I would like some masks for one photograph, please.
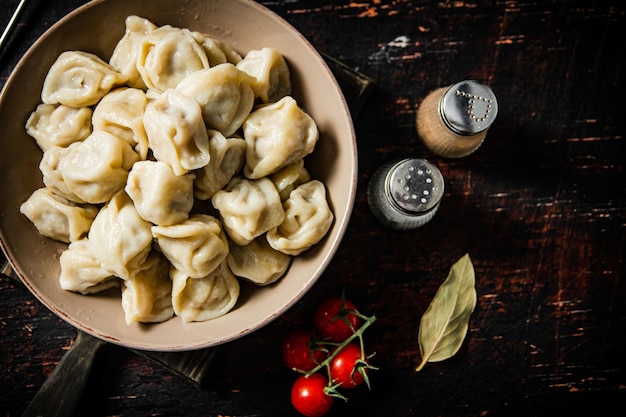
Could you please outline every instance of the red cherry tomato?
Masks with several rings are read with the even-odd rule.
[[[312,331],[304,329],[297,329],[288,334],[285,339],[282,346],[282,356],[285,363],[289,368],[299,371],[308,372],[314,368],[326,358],[327,352],[319,347],[316,347],[312,339]]]
[[[323,374],[315,373],[308,377],[304,375],[300,376],[294,383],[291,393],[291,400],[292,404],[297,411],[303,415],[309,417],[320,417],[324,415],[331,409],[333,402],[333,397],[326,395],[324,390],[328,383],[328,379]]]
[[[322,301],[317,307],[314,313],[314,324],[316,329],[320,335],[336,342],[343,342],[349,337],[358,329],[360,321],[359,317],[346,311],[351,310],[357,311],[354,303],[347,299],[343,299],[340,297],[332,297]]]
[[[330,376],[333,384],[339,384],[340,387],[345,388],[354,388],[360,385],[364,382],[364,376],[361,372],[367,372],[367,368],[361,367],[367,363],[360,365],[356,363],[362,359],[360,346],[354,343],[349,343],[334,356],[330,363]]]

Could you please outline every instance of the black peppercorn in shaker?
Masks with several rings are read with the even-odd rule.
[[[373,214],[383,225],[400,230],[406,230],[419,227],[430,221],[437,211],[444,191],[444,180],[438,168],[429,161],[422,159],[402,159],[404,160],[390,162],[381,166],[373,175],[369,183],[367,194],[369,204]]]
[[[482,144],[489,128],[496,118],[498,107],[496,97],[490,88],[476,81],[469,80],[459,82],[449,87],[444,87],[433,91],[426,97],[418,108],[416,116],[416,128],[419,136],[428,149],[440,156],[450,158],[458,158],[468,155],[473,152]]]

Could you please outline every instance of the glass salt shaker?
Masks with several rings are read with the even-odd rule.
[[[444,179],[438,168],[430,162],[424,159],[415,159],[409,158],[384,164],[374,173],[368,185],[367,195],[369,204],[373,214],[383,225],[399,230],[407,230],[419,227],[430,221],[437,211],[444,192]]]
[[[458,158],[468,155],[473,152],[482,144],[489,128],[495,120],[498,110],[497,100],[492,90],[485,85],[473,80],[465,80],[448,87],[439,88],[428,94],[416,111],[416,128],[419,136],[428,149],[440,156],[450,158]]]

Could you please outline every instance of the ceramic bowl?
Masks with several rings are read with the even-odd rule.
[[[269,323],[296,303],[318,280],[335,254],[347,227],[353,206],[356,189],[357,159],[355,135],[349,111],[339,86],[323,59],[302,35],[280,17],[257,3],[245,0],[187,0],[179,5],[168,0],[101,0],[88,3],[72,12],[50,28],[25,54],[6,83],[0,97],[0,190],[0,235],[2,248],[12,267],[31,292],[50,310],[77,328],[109,342],[137,349],[168,351],[191,350],[217,345],[242,337]],[[48,70],[61,52],[71,50],[91,52],[107,61],[125,29],[125,18],[130,15],[142,16],[159,26],[166,24],[198,31],[229,43],[241,54],[253,49],[273,47],[284,56],[291,70],[294,98],[315,119],[320,131],[320,138],[314,152],[304,161],[312,176],[324,182],[335,219],[330,231],[319,244],[296,258],[287,273],[279,282],[264,288],[242,283],[240,298],[233,310],[221,317],[206,322],[184,323],[177,317],[159,324],[125,324],[119,290],[87,296],[65,291],[59,285],[59,257],[66,245],[43,237],[19,211],[20,206],[34,190],[43,186],[42,177],[38,167],[43,153],[23,128],[29,115],[41,101],[42,85]]]

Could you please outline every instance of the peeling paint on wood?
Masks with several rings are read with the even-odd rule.
[[[621,2],[555,1],[431,1],[385,0],[369,1],[289,0],[261,2],[301,30],[316,48],[373,78],[377,85],[355,122],[359,154],[359,191],[347,235],[327,271],[308,295],[272,324],[230,345],[213,367],[202,390],[146,358],[119,347],[106,350],[88,382],[79,415],[125,416],[138,415],[234,416],[293,415],[288,397],[294,377],[282,364],[279,352],[281,339],[293,327],[307,324],[315,304],[324,296],[344,289],[365,311],[379,318],[365,339],[380,370],[372,376],[372,392],[357,390],[346,404],[339,403],[330,415],[438,416],[442,417],[603,415],[607,407],[621,407],[626,390],[626,155],[623,94],[626,89],[625,8]],[[0,412],[10,417],[19,415],[74,339],[75,331],[14,285],[0,281]],[[414,122],[415,110],[429,91],[470,77],[487,83],[497,95],[501,110],[484,143],[474,154],[459,160],[444,160],[431,155],[417,138]],[[368,209],[365,191],[370,176],[383,163],[401,156],[425,157],[438,165],[446,181],[446,193],[436,217],[422,228],[410,233],[387,230],[378,225]],[[469,251],[476,270],[478,300],[465,345],[452,360],[429,365],[418,375],[412,371],[419,359],[417,332],[418,321],[455,259]],[[0,66],[0,79],[5,81],[27,43],[34,40],[25,29],[43,32],[54,20],[84,0],[40,3],[41,11],[20,27],[21,41],[8,52]]]

